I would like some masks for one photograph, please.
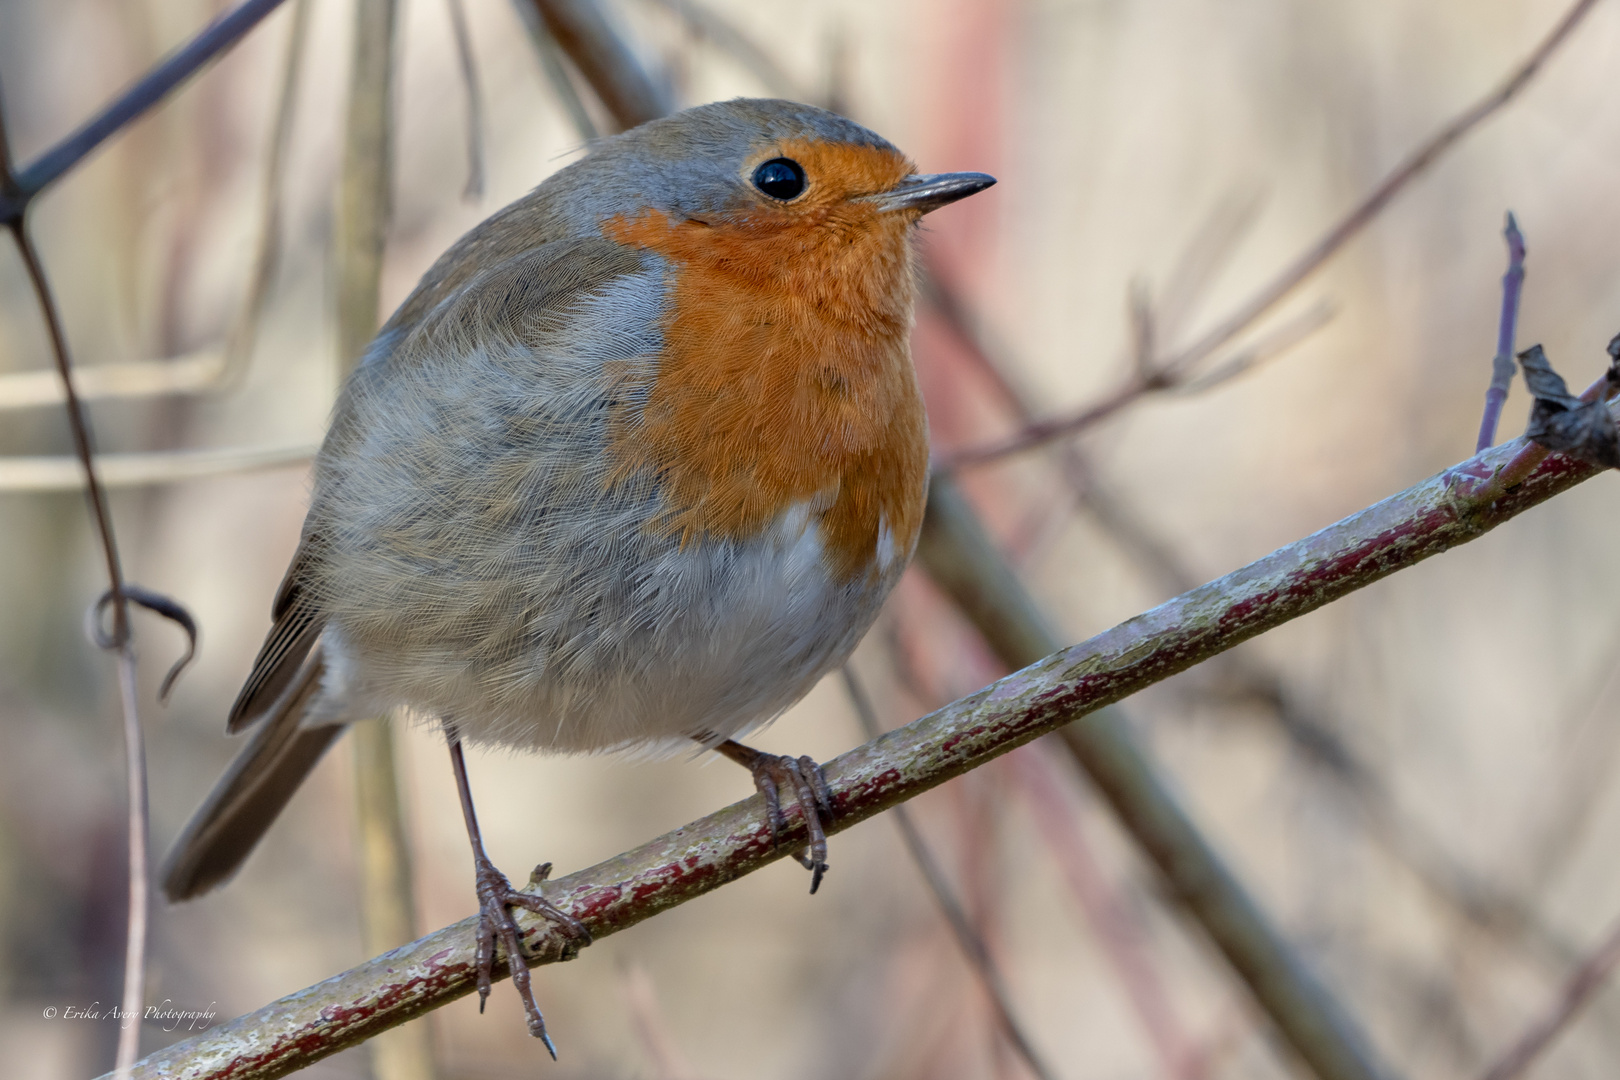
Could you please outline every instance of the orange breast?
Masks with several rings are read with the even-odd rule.
[[[843,581],[872,570],[881,526],[891,530],[898,553],[908,551],[920,526],[927,457],[926,422],[909,355],[912,289],[905,222],[847,200],[809,215],[766,214],[707,222],[675,221],[658,212],[611,220],[604,231],[614,240],[661,254],[674,269],[661,361],[641,410],[628,406],[612,421],[611,448],[621,477],[648,467],[659,475],[671,509],[648,527],[679,535],[684,544],[706,537],[744,539],[760,535],[785,509],[804,502],[815,506],[830,569]]]

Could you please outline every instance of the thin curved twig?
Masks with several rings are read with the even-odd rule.
[[[32,199],[107,139],[155,104],[206,63],[232,45],[278,5],[282,0],[249,0],[220,18],[155,68],[89,122],[24,169],[14,172],[2,113],[0,109],[0,223],[9,229],[20,253],[47,328],[75,448],[106,565],[113,618],[111,645],[116,655],[126,757],[129,888],[122,1010],[126,1017],[120,1030],[116,1056],[116,1076],[126,1078],[139,1050],[150,890],[147,781],[143,734],[137,706],[135,662],[125,587],[112,523],[93,458],[87,416],[75,389],[66,338],[40,259],[27,232],[26,213]]]
[[[41,262],[27,231],[25,220],[19,216],[8,224],[26,269],[51,344],[52,354],[63,388],[69,425],[105,564],[113,614],[113,631],[106,645],[116,656],[126,758],[128,853],[128,906],[122,1000],[123,1019],[117,1046],[116,1067],[120,1079],[127,1074],[139,1051],[139,1018],[144,1001],[144,976],[150,893],[147,780],[144,743],[136,699],[135,666],[127,599],[115,534],[104,491],[97,477],[92,453],[88,419],[75,391],[65,333]],[[7,139],[0,124],[0,143]]]

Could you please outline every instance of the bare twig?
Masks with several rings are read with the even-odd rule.
[[[63,387],[69,424],[105,563],[113,614],[113,631],[109,643],[116,656],[126,758],[128,854],[128,904],[122,1006],[123,1016],[116,1056],[117,1076],[126,1077],[139,1052],[140,1016],[143,1011],[146,943],[150,897],[147,787],[145,753],[135,689],[135,662],[123,576],[113,527],[104,492],[95,471],[88,420],[75,391],[66,338],[44,271],[27,231],[25,218],[19,216],[8,223],[23,261],[51,342],[52,353]],[[8,140],[0,117],[0,145]],[[13,188],[9,173],[4,187]]]
[[[155,485],[304,464],[312,460],[318,447],[308,442],[279,446],[190,450],[95,455],[99,482],[106,489]],[[0,457],[0,493],[15,492],[74,491],[86,489],[85,476],[76,457]]]
[[[228,388],[237,382],[248,363],[280,255],[280,195],[308,21],[309,0],[296,0],[282,85],[265,168],[258,245],[243,307],[229,334],[224,349],[206,349],[180,357],[101,364],[76,370],[76,390],[83,401],[197,394]],[[28,371],[0,374],[0,411],[62,404],[65,398],[55,371]],[[0,476],[10,472],[12,459],[0,464]],[[0,204],[7,194],[0,191]],[[7,487],[0,479],[0,491]]]
[[[1178,1080],[1198,1080],[1208,1074],[1203,1057],[1179,1021],[1161,978],[1149,959],[1148,944],[1105,879],[1052,763],[1045,753],[1050,739],[1010,754],[1007,759],[1018,775],[1017,791],[1028,801],[1031,815],[1116,974],[1157,1055],[1165,1074]],[[1052,747],[1065,754],[1065,747]]]
[[[116,1069],[118,1077],[126,1076],[139,1050],[139,1016],[143,1013],[145,952],[150,888],[145,753],[136,699],[134,657],[123,579],[114,533],[103,490],[96,474],[86,414],[75,390],[65,336],[40,261],[27,233],[25,215],[32,198],[248,31],[277,6],[281,0],[248,0],[219,19],[165,60],[88,123],[19,172],[14,172],[1,111],[0,115],[0,221],[9,227],[22,257],[50,337],[74,443],[106,565],[113,616],[112,646],[116,649],[125,742],[128,815],[129,901],[122,1008],[128,1017],[120,1031]]]
[[[1031,423],[1010,438],[958,451],[941,460],[941,468],[953,469],[984,464],[1076,434],[1110,416],[1144,396],[1176,384],[1195,365],[1208,358],[1274,308],[1378,216],[1393,199],[1475,127],[1518,95],[1596,4],[1598,0],[1577,0],[1546,38],[1494,90],[1455,117],[1401,163],[1373,191],[1254,296],[1206,334],[1165,361],[1146,378],[1134,372],[1119,387],[1074,414]]]
[[[1056,1075],[1039,1054],[1012,1006],[1005,980],[987,944],[976,928],[911,816],[908,807],[900,805],[893,809],[892,814],[908,853],[918,868],[967,960],[978,978],[1009,1044],[1039,1080],[1054,1080]],[[845,688],[867,740],[876,740],[883,731],[871,701],[851,667],[847,665],[842,669]]]
[[[1509,266],[1502,279],[1502,299],[1497,350],[1493,360],[1493,369],[1476,446],[1476,452],[1493,444],[1501,411],[1508,395],[1515,370],[1515,339],[1520,297],[1525,274],[1524,263],[1526,252],[1524,240],[1511,211],[1507,213],[1504,234],[1509,253]]]
[[[1555,1038],[1563,1032],[1602,987],[1620,960],[1620,923],[1616,923],[1603,939],[1569,977],[1557,999],[1543,1016],[1538,1017],[1483,1075],[1482,1080],[1514,1080],[1522,1075]]]
[[[1246,374],[1262,364],[1291,350],[1330,322],[1337,311],[1331,302],[1323,300],[1266,333],[1204,373],[1178,382],[1172,389],[1177,393],[1188,394],[1201,393],[1238,376]]]
[[[668,95],[645,71],[635,59],[628,46],[611,28],[599,8],[589,0],[533,0],[550,35],[585,77],[621,129],[626,129],[667,114],[673,108]]]
[[[464,0],[447,0],[459,66],[465,88],[468,167],[468,173],[462,196],[467,201],[475,201],[482,197],[485,187],[483,136],[483,104],[475,57],[466,15]]]
[[[225,368],[225,357],[216,349],[207,349],[167,359],[106,363],[76,368],[76,390],[81,401],[116,399],[121,400],[198,393],[213,387],[220,379]],[[58,374],[53,369],[0,373],[0,411],[64,405],[65,396]]]
[[[1095,747],[1107,719],[1100,708],[1424,559],[1463,544],[1598,473],[1595,467],[1541,450],[1538,464],[1525,467],[1523,439],[1490,450],[1226,576],[1041,661],[826,764],[835,813],[827,831],[840,831],[1064,726]],[[190,1080],[266,1080],[286,1074],[475,990],[475,916],[411,944],[151,1056],[136,1067],[141,1079],[184,1075]],[[792,808],[780,845],[773,837],[761,797],[754,796],[638,848],[545,886],[548,900],[580,919],[598,940],[774,862],[804,842],[803,818]],[[568,940],[541,916],[518,914],[538,964],[572,955]],[[1231,883],[1201,879],[1202,863],[1170,868],[1171,885],[1188,904],[1201,904]],[[1148,853],[1162,865],[1178,852],[1164,837],[1188,824],[1183,820],[1155,821]],[[1141,759],[1118,758],[1099,786],[1118,806],[1125,780]],[[1225,949],[1250,931],[1248,922],[1206,923]],[[1263,1001],[1278,991],[1267,981],[1288,973],[1240,968]],[[1369,1076],[1365,1068],[1312,1060],[1322,1077]],[[1501,482],[1512,468],[1518,482]]]
[[[290,144],[307,43],[311,0],[295,0],[277,103],[261,182],[258,242],[244,302],[227,338],[215,388],[222,389],[237,385],[248,369],[281,255],[281,199],[285,178],[287,153]]]
[[[0,224],[19,221],[29,201],[109,138],[165,97],[169,92],[231,46],[280,4],[283,0],[246,0],[239,6],[216,20],[150,71],[128,90],[75,132],[16,173],[9,192],[0,192]]]
[[[802,101],[808,100],[808,96],[798,83],[767,50],[729,19],[709,6],[693,0],[646,0],[652,5],[665,9],[679,18],[693,36],[710,42],[722,52],[732,57],[768,91],[779,98]]]
[[[1216,205],[1182,250],[1166,279],[1158,298],[1159,331],[1165,343],[1180,340],[1218,276],[1228,267],[1239,244],[1254,228],[1265,200],[1261,189],[1246,185],[1229,191]]]
[[[641,965],[633,963],[623,971],[623,991],[633,1027],[655,1069],[655,1080],[693,1080],[694,1073],[669,1030],[658,1001],[656,990],[648,973]]]
[[[1539,919],[1525,901],[1469,873],[1409,821],[1399,817],[1387,788],[1339,737],[1290,701],[1280,677],[1255,658],[1234,653],[1221,657],[1214,679],[1221,697],[1255,701],[1268,709],[1292,746],[1347,789],[1375,842],[1409,871],[1432,896],[1468,922],[1493,933],[1512,936],[1544,960],[1567,961],[1574,951]],[[1055,448],[1062,474],[1083,507],[1108,537],[1168,594],[1192,589],[1197,580],[1178,555],[1100,482],[1080,446],[1066,442]],[[1006,363],[993,351],[965,303],[936,273],[923,275],[924,294],[962,344],[966,355],[996,388],[1016,417],[1030,417],[1030,398],[1005,376]],[[1199,291],[1192,279],[1208,279],[1215,256],[1209,249],[1228,247],[1236,226],[1223,224],[1236,210],[1218,213],[1194,241],[1172,277],[1178,309],[1188,309]],[[1180,389],[1188,394],[1244,357],[1241,353]],[[1290,322],[1262,338],[1256,349],[1297,325],[1304,334],[1310,324]],[[1160,316],[1159,326],[1162,332],[1169,316]]]
[[[580,138],[587,143],[599,137],[600,132],[585,106],[566,68],[559,47],[548,31],[534,0],[513,0],[516,9],[529,34],[544,75]]]
[[[127,641],[116,652],[126,763],[128,878],[128,907],[122,1002],[123,1016],[116,1056],[116,1072],[120,1078],[127,1076],[139,1053],[141,1018],[144,1012],[145,963],[150,906],[149,802],[144,740],[138,709],[135,660],[132,644]]]

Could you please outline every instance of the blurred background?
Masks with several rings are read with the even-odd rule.
[[[1150,298],[1156,352],[1170,355],[1255,292],[1446,120],[1490,89],[1563,15],[1562,0],[1249,0],[852,1],[614,0],[606,11],[679,104],[768,94],[832,104],[899,144],[925,171],[986,170],[1000,185],[927,219],[929,263],[992,349],[1002,376],[1044,416],[1080,409],[1120,384],[1133,362],[1132,296]],[[1475,1077],[1557,995],[1568,972],[1620,916],[1620,679],[1616,481],[1602,476],[1472,544],[1357,594],[1125,703],[1175,788],[1267,910],[1404,1076]],[[1513,209],[1530,245],[1519,344],[1539,343],[1578,387],[1597,374],[1620,320],[1619,6],[1600,5],[1524,93],[1450,152],[1247,340],[1286,345],[1237,378],[1144,398],[1067,444],[963,472],[962,482],[1064,639],[1076,642],[1470,455],[1495,344],[1504,211]],[[163,709],[152,698],[183,642],[166,624],[139,620],[155,851],[160,855],[235,751],[222,720],[259,644],[306,506],[305,449],[319,442],[340,375],[331,266],[354,12],[349,0],[310,0],[281,182],[266,195],[266,161],[292,37],[294,4],[41,198],[31,220],[80,367],[140,364],[127,390],[90,408],[102,452],[232,451],[241,465],[200,478],[118,487],[112,502],[129,578],[186,603],[202,623],[202,654]],[[831,874],[817,897],[786,861],[535,972],[536,992],[563,1053],[556,1066],[526,1034],[515,992],[498,983],[484,1017],[470,996],[423,1019],[441,1078],[1010,1078],[1024,1075],[888,816],[833,838]],[[124,931],[123,765],[112,662],[85,642],[81,614],[105,585],[81,495],[18,459],[70,452],[62,410],[24,374],[47,371],[47,342],[18,258],[0,244],[0,1057],[24,1080],[87,1077],[111,1067],[114,1024],[43,1019],[45,1007],[117,1002]],[[1036,744],[919,799],[913,812],[1005,973],[1019,1018],[1064,1080],[1300,1076],[1221,958],[1162,896],[1156,878],[1072,765]],[[399,9],[392,192],[379,315],[391,310],[455,237],[583,152],[580,130],[513,2],[466,0],[486,183],[468,198],[468,98],[447,2],[407,0]],[[339,743],[237,879],[202,901],[154,912],[149,1000],[236,1016],[364,960],[357,900],[354,764]],[[705,760],[543,759],[472,751],[469,766],[492,858],[516,879],[542,858],[576,871],[751,793],[744,771]],[[0,75],[15,159],[29,162],[225,6],[201,0],[0,0]],[[854,659],[888,727],[905,722],[1000,675],[993,657],[928,582],[913,572]],[[401,727],[398,748],[422,932],[474,913],[470,861],[441,736]],[[1005,396],[931,307],[922,308],[914,345],[940,453],[1016,430]],[[826,760],[864,740],[839,680],[830,679],[753,742]],[[1620,1075],[1620,994],[1608,991],[1534,1067],[1538,1078]],[[220,360],[250,290],[268,196],[279,209],[279,253],[250,356]],[[309,1077],[371,1076],[364,1047],[312,1066]],[[1528,401],[1516,385],[1502,432],[1521,431]],[[149,1027],[148,1050],[185,1035]]]

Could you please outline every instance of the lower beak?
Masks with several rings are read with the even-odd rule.
[[[890,190],[865,197],[884,211],[910,210],[920,215],[925,214],[990,187],[996,183],[996,178],[975,171],[926,175],[914,174],[903,179]]]

